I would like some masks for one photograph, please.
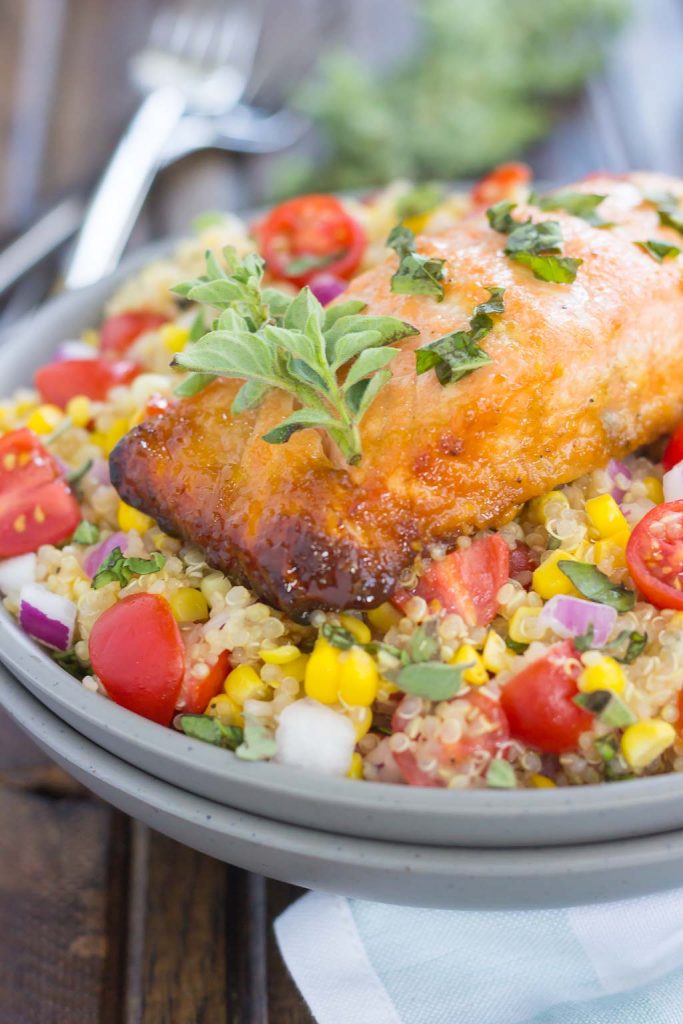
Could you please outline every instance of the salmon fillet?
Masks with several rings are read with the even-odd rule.
[[[683,182],[651,174],[634,174],[621,179],[595,177],[569,188],[608,195],[599,212],[615,226],[602,230],[564,212],[519,207],[512,216],[559,220],[564,237],[563,254],[584,260],[573,284],[546,283],[504,255],[505,236],[491,229],[481,213],[440,234],[421,236],[417,251],[446,260],[445,300],[392,293],[389,283],[398,263],[395,255],[352,281],[346,296],[366,300],[368,313],[395,316],[414,325],[421,333],[396,344],[400,352],[391,365],[393,375],[362,421],[363,459],[357,467],[340,466],[319,431],[303,430],[278,447],[261,438],[294,409],[292,398],[272,391],[258,409],[233,417],[229,409],[240,382],[216,381],[205,391],[131,430],[111,455],[111,477],[123,500],[154,517],[165,530],[201,547],[209,563],[251,587],[263,599],[299,619],[313,609],[372,608],[393,593],[399,577],[424,547],[505,522],[518,505],[659,437],[683,418],[683,276],[677,258],[658,263],[633,242],[651,239],[682,243],[676,231],[660,226],[655,208],[643,202],[643,194],[666,191],[683,195]],[[488,297],[486,286],[505,287],[505,312],[481,344],[493,361],[458,382],[442,387],[433,371],[416,377],[414,349],[455,330],[466,329],[474,307]]]

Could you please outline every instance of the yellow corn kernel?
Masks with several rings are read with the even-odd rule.
[[[354,638],[360,644],[365,644],[370,643],[372,637],[370,629],[365,623],[355,616],[343,613],[340,617],[340,623]]]
[[[35,409],[28,418],[26,422],[26,426],[35,433],[39,435],[46,435],[51,433],[64,418],[64,414],[62,410],[55,405],[45,404]]]
[[[565,494],[560,491],[554,490],[532,500],[529,507],[531,520],[540,523],[545,523],[547,506],[551,503],[559,504],[565,507],[569,507],[569,502]]]
[[[542,611],[542,608],[527,606],[522,606],[516,610],[509,621],[508,628],[508,632],[510,639],[517,643],[529,643],[532,638],[528,634],[526,630],[526,623],[538,619]]]
[[[175,618],[179,623],[206,621],[209,616],[209,607],[206,599],[200,590],[189,587],[181,587],[172,593],[169,598],[169,603]]]
[[[353,706],[348,710],[348,715],[354,727],[356,739],[357,743],[367,734],[372,723],[373,717],[370,707],[366,706]]]
[[[167,323],[160,328],[160,336],[163,344],[169,353],[178,353],[184,349],[189,339],[189,330],[185,327],[171,323]]]
[[[626,676],[620,664],[613,657],[605,656],[599,661],[586,667],[581,674],[578,683],[579,690],[585,693],[601,690],[607,690],[617,694],[623,693],[626,683]]]
[[[594,544],[594,556],[595,564],[599,566],[609,564],[614,569],[626,567],[625,546],[617,540],[618,534],[613,537],[598,541]]]
[[[651,476],[643,478],[642,482],[645,487],[647,498],[656,504],[661,504],[664,500],[663,487],[661,482],[657,477]]]
[[[104,452],[102,453],[108,454],[106,450],[106,439],[104,434],[98,431],[94,431],[90,433],[89,440],[90,442],[100,448]]]
[[[104,434],[104,449],[106,454],[110,454],[122,438],[125,436],[129,429],[129,418],[120,417],[114,421]]]
[[[485,668],[490,672],[495,674],[505,670],[507,663],[507,648],[503,639],[495,630],[489,630],[487,634],[482,653],[482,657]]]
[[[20,417],[27,414],[37,407],[37,403],[34,398],[25,397],[17,400],[14,407],[14,411],[15,415]]]
[[[242,664],[233,669],[228,675],[224,684],[225,693],[241,708],[246,700],[254,699],[259,700],[266,700],[270,695],[271,691],[269,686],[263,682],[258,674],[252,666]]]
[[[92,405],[90,399],[83,395],[77,395],[70,399],[66,407],[66,413],[75,427],[82,428],[86,427],[92,417]]]
[[[223,574],[215,572],[206,576],[201,580],[200,587],[201,591],[209,604],[212,597],[217,594],[226,595],[230,588],[230,583]]]
[[[340,671],[339,650],[320,637],[316,642],[314,649],[308,660],[305,671],[304,683],[306,695],[311,698],[325,704],[335,704],[338,696]]]
[[[224,692],[213,697],[205,709],[204,714],[214,717],[220,718],[225,724],[242,724],[242,717],[240,707]]]
[[[99,332],[94,329],[87,329],[82,332],[80,337],[83,342],[93,347],[99,347]]]
[[[672,725],[660,719],[644,719],[627,727],[623,734],[621,741],[621,751],[630,768],[637,770],[645,768],[660,756],[675,740],[676,732]]]
[[[117,513],[117,520],[119,528],[126,533],[131,530],[135,530],[142,535],[154,525],[154,520],[150,517],[122,501],[120,501]]]
[[[545,601],[558,594],[564,595],[581,596],[569,579],[558,567],[558,561],[578,561],[573,555],[559,549],[552,552],[546,560],[534,570],[532,578],[532,587]]]
[[[301,654],[299,648],[291,644],[287,644],[271,649],[264,648],[259,651],[259,656],[266,664],[283,665],[288,664],[297,660]]]
[[[376,698],[379,684],[379,675],[375,661],[366,651],[359,647],[354,647],[343,653],[339,660],[340,665],[339,676],[339,697],[345,704],[357,706],[370,706]]]
[[[400,622],[402,615],[390,602],[385,602],[376,608],[370,610],[366,613],[369,621],[373,628],[383,635]]]
[[[462,644],[450,660],[451,665],[458,665],[469,664],[469,667],[464,670],[462,678],[468,684],[477,686],[486,684],[489,678],[482,656],[471,644]]]
[[[614,498],[607,493],[587,500],[585,504],[585,510],[592,525],[604,540],[628,528],[628,523]]]
[[[309,660],[309,654],[301,654],[297,659],[287,664],[285,671],[285,676],[287,677],[294,678],[297,682],[302,683],[305,677],[306,667]]]
[[[546,776],[541,774],[535,774],[530,777],[531,786],[535,788],[556,788],[556,783]]]
[[[350,768],[347,773],[347,777],[351,779],[358,780],[363,779],[363,759],[359,752],[354,752],[352,756]]]

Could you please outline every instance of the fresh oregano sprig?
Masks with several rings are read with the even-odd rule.
[[[298,402],[299,408],[262,438],[272,444],[283,444],[297,431],[312,427],[322,429],[330,436],[347,462],[355,465],[362,457],[359,423],[392,373],[386,368],[398,351],[386,346],[419,332],[413,326],[393,317],[361,315],[367,304],[355,299],[324,309],[307,287],[294,298],[261,286],[264,262],[253,253],[240,263],[231,250],[227,250],[227,274],[213,256],[207,256],[207,276],[176,288],[190,299],[222,310],[209,331],[174,358],[173,365],[194,372],[181,388],[181,394],[196,393],[217,376],[245,381],[233,401],[232,412],[237,414],[258,406],[270,389],[284,390]]]

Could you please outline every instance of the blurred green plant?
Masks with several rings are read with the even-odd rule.
[[[627,0],[453,0],[416,0],[422,42],[417,50],[380,79],[349,52],[330,52],[321,59],[318,78],[298,93],[295,103],[312,117],[320,131],[327,151],[324,164],[288,163],[280,176],[281,190],[348,188],[384,183],[400,176],[416,180],[473,175],[517,153],[548,130],[553,118],[553,103],[574,91],[602,65],[606,41],[624,20],[631,4]]]

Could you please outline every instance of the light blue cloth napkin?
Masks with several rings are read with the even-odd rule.
[[[683,893],[682,889],[656,896],[595,906],[546,911],[482,912],[423,910],[352,900],[321,893],[309,893],[288,908],[275,923],[276,936],[286,964],[318,1024],[683,1024]]]

